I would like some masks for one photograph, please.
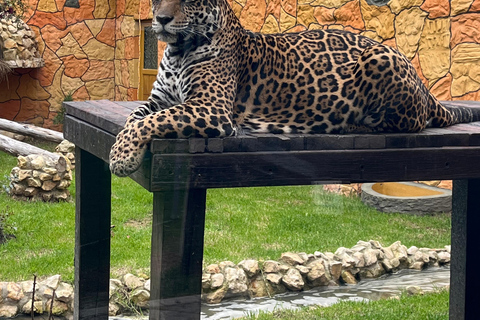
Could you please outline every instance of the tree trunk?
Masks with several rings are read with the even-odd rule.
[[[25,135],[44,140],[51,141],[57,143],[61,143],[64,139],[62,133],[56,131],[38,127],[32,125],[26,124],[22,124],[4,119],[0,119],[0,129],[16,133]]]
[[[49,158],[56,161],[61,157],[59,155],[31,145],[29,144],[18,141],[0,134],[0,151],[3,151],[14,156],[20,156],[18,155],[27,156],[33,154],[40,154]]]

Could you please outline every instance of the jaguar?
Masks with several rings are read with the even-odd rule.
[[[466,108],[454,108],[443,105],[433,96],[422,82],[411,62],[397,50],[358,34],[340,30],[312,30],[296,33],[274,34],[261,34],[245,30],[226,0],[152,0],[153,17],[152,28],[159,40],[167,43],[148,102],[132,111],[110,151],[110,171],[119,176],[127,176],[139,168],[151,138],[228,137],[244,131],[255,133],[293,133],[312,134],[335,133],[419,132],[428,126],[443,127],[463,122],[478,121],[480,112]]]

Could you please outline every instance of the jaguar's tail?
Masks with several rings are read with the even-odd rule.
[[[430,105],[432,109],[430,117],[430,126],[435,127],[445,127],[456,124],[480,121],[480,102],[474,101],[456,101],[448,102],[446,101],[441,103],[431,95],[430,98]]]

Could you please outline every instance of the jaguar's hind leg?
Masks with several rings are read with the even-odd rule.
[[[379,44],[366,49],[361,55],[354,68],[355,86],[358,91],[358,105],[362,106],[363,117],[358,124],[370,127],[375,131],[406,132],[416,132],[421,130],[425,127],[428,114],[428,91],[419,78],[414,67],[406,57],[394,49],[383,45]]]

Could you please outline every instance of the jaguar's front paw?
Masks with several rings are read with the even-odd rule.
[[[125,177],[137,170],[140,166],[146,151],[146,143],[142,143],[132,138],[129,130],[125,129],[119,133],[113,146],[112,146],[109,157],[110,167],[110,171],[114,174],[120,177]]]

